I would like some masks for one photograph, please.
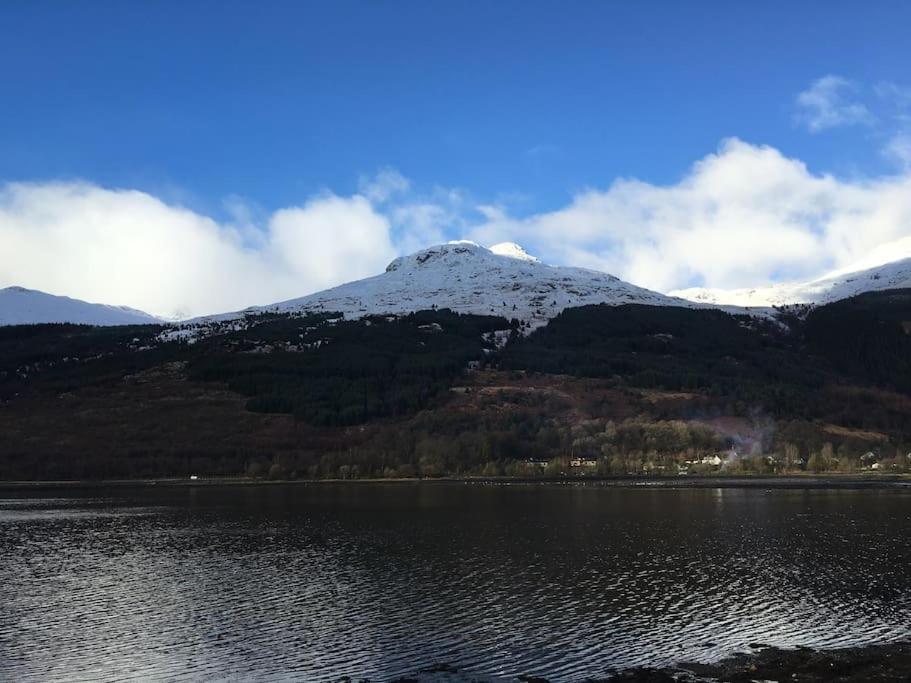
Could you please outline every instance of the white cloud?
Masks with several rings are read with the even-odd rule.
[[[404,194],[410,190],[410,181],[396,170],[391,168],[385,168],[373,176],[361,176],[359,183],[359,192],[373,202],[382,203],[397,195]]]
[[[345,197],[328,193],[269,214],[235,199],[227,203],[231,220],[221,222],[138,191],[105,189],[88,183],[37,183],[0,185],[0,286],[15,284],[99,302],[125,304],[163,315],[201,315],[294,298],[346,281],[380,273],[394,256],[454,238],[470,238],[487,245],[512,240],[551,263],[592,267],[663,292],[695,286],[730,288],[761,286],[781,281],[810,279],[857,263],[882,262],[911,255],[911,170],[871,179],[846,179],[811,172],[805,164],[772,148],[733,139],[695,163],[676,184],[658,185],[634,179],[618,179],[606,188],[581,190],[564,208],[518,217],[502,204],[475,202],[465,192],[436,188],[421,196],[390,170],[380,184],[394,189],[377,194],[364,185],[360,194]]]
[[[808,89],[797,95],[797,120],[814,133],[836,127],[872,123],[874,118],[869,109],[863,104],[857,101],[852,101],[851,97],[857,89],[854,83],[844,78],[833,75],[827,75],[817,80]]]
[[[875,93],[895,110],[900,116],[905,117],[907,108],[911,107],[911,87],[904,86],[893,82],[884,81],[876,84],[874,88]]]
[[[148,194],[130,190],[112,190],[85,183],[50,183],[42,184],[10,184],[0,188],[0,286],[16,284],[93,301],[125,304],[165,316],[207,314],[290,298],[379,271],[397,254],[391,242],[391,225],[364,196],[341,197],[329,195],[314,198],[303,205],[274,212],[262,226],[221,223],[187,209],[169,205]],[[251,229],[259,232],[259,240],[250,239]]]
[[[787,158],[775,149],[731,139],[723,143],[719,151],[698,161],[680,182],[665,187],[629,179],[616,180],[608,189],[581,191],[566,208],[518,219],[495,207],[483,207],[486,220],[472,229],[468,236],[482,243],[517,241],[552,262],[600,268],[640,285],[663,291],[699,286],[730,288],[756,286],[784,280],[810,278],[864,258],[873,248],[911,234],[911,174],[857,182],[811,173],[801,161]]]
[[[907,169],[911,169],[911,134],[907,133],[898,133],[891,137],[883,149],[883,154]]]

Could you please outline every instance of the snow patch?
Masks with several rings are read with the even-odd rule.
[[[505,242],[491,246],[490,251],[495,254],[525,261],[540,262],[538,258],[529,254],[518,244],[510,242]]]

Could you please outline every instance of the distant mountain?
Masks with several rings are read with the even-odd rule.
[[[911,257],[864,270],[845,274],[841,273],[802,283],[785,283],[762,288],[751,288],[727,290],[719,289],[695,288],[674,291],[672,295],[705,304],[741,306],[749,307],[756,306],[764,307],[797,304],[825,304],[849,298],[863,293],[896,289],[911,288]]]
[[[581,268],[546,265],[514,243],[498,244],[488,249],[472,242],[460,241],[431,247],[393,260],[382,274],[288,301],[202,319],[221,321],[259,313],[283,313],[341,312],[349,319],[376,314],[399,314],[432,309],[450,309],[459,313],[500,316],[525,322],[538,328],[567,308],[596,304],[620,305],[637,304],[699,308],[703,305],[638,287],[605,273]]]
[[[91,303],[63,296],[57,296],[20,287],[10,287],[0,290],[0,326],[52,323],[70,323],[100,326],[153,324],[162,324],[161,320],[151,315],[132,308]]]

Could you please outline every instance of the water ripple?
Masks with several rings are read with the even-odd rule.
[[[753,644],[832,647],[907,638],[911,621],[911,552],[904,541],[911,529],[908,491],[840,491],[654,490],[394,485],[138,491],[116,497],[0,498],[0,679],[25,681],[190,680],[229,679],[334,681],[344,676],[385,680],[443,661],[476,675],[511,677],[523,672],[568,682],[630,666],[671,664],[682,659],[716,660]]]

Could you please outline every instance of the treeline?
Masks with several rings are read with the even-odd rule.
[[[127,374],[151,367],[170,358],[177,349],[172,345],[156,343],[156,338],[163,328],[155,325],[97,327],[71,324],[42,324],[0,327],[0,401],[21,393],[39,391],[68,392],[90,385],[118,380]]]
[[[911,290],[870,293],[815,309],[804,319],[794,316],[785,317],[787,324],[726,314],[720,311],[646,306],[589,306],[565,310],[546,327],[508,347],[499,361],[504,368],[612,379],[620,386],[704,392],[730,405],[739,405],[752,412],[758,410],[780,419],[836,415],[845,426],[894,428],[900,419],[869,400],[861,405],[857,397],[840,396],[828,403],[819,403],[834,394],[821,395],[821,388],[838,384],[872,386],[905,393],[911,392]]]
[[[576,376],[612,378],[624,386],[681,391],[706,391],[712,395],[759,405],[772,414],[784,416],[800,410],[809,395],[826,382],[824,367],[807,361],[801,347],[801,338],[774,323],[744,316],[733,316],[717,310],[632,305],[616,306],[597,305],[568,309],[555,318],[548,326],[510,346],[501,357],[501,367]]]
[[[895,389],[906,393],[911,392],[911,300],[911,290],[891,290],[868,293],[815,309],[806,318],[805,335],[813,351],[831,360],[838,371],[874,385]]]
[[[732,474],[857,473],[874,467],[885,473],[902,473],[911,470],[910,446],[828,433],[817,424],[801,421],[763,423],[758,438],[745,439],[720,436],[710,425],[680,420],[655,420],[644,417],[615,421],[608,419],[591,419],[572,424],[542,415],[517,413],[472,415],[442,411],[425,412],[407,424],[385,425],[370,432],[369,440],[348,441],[320,452],[250,459],[245,472],[248,476],[268,478],[326,478],[480,476],[564,477],[581,476],[629,476],[727,473]]]
[[[253,328],[205,341],[196,348],[189,370],[191,379],[226,382],[229,388],[249,397],[246,407],[255,412],[287,413],[316,426],[343,426],[361,424],[371,419],[407,415],[429,406],[440,393],[447,391],[457,376],[464,372],[470,362],[478,362],[496,350],[490,335],[497,330],[509,330],[512,324],[501,318],[463,315],[446,310],[416,313],[402,317],[372,317],[347,322],[328,315],[276,319]]]

